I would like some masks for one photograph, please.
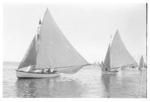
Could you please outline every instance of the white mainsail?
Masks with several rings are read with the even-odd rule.
[[[29,66],[36,65],[36,58],[37,54],[36,47],[36,38],[34,35],[34,37],[27,52],[24,57],[19,66],[18,69],[23,68]]]
[[[36,64],[35,62],[36,68],[44,69],[45,68],[56,68],[58,71],[63,72],[64,72],[65,69],[65,73],[67,69],[71,69],[72,66],[73,68],[73,70],[77,71],[76,70],[81,68],[81,66],[88,64],[88,62],[81,56],[80,55],[73,47],[68,41],[60,30],[55,22],[52,17],[48,9],[47,9],[43,18],[43,20],[40,26],[39,34],[38,35],[37,44],[36,44],[38,48],[36,59]],[[69,71],[67,72],[72,72],[72,70],[67,70]],[[75,67],[76,65],[76,69]],[[80,68],[79,67],[80,65]]]
[[[120,34],[119,36],[119,32],[118,29],[111,43],[111,46],[110,44],[105,58],[104,65],[107,67],[109,67],[109,69],[112,68],[116,68],[124,66],[132,65],[136,65],[137,64],[133,57],[132,57],[126,48],[122,40],[121,39]]]
[[[110,70],[111,66],[111,64],[110,60],[111,62],[110,57],[110,44],[107,50],[106,56],[104,62],[104,66],[103,64],[104,70],[109,70]],[[105,68],[106,68],[107,69],[105,69]]]

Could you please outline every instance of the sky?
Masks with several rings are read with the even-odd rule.
[[[84,3],[84,4],[60,3],[38,4],[4,4],[3,7],[3,40],[4,44],[3,49],[4,54],[3,59],[5,61],[15,61],[20,62],[24,56],[33,38],[37,31],[38,23],[39,19],[42,18],[47,7],[49,9],[55,21],[65,36],[76,49],[87,61],[92,62],[102,61],[105,57],[109,42],[110,42],[111,36],[114,36],[116,30],[119,30],[122,39],[126,47],[131,54],[138,62],[141,55],[146,55],[146,10],[145,3],[119,3],[104,3],[88,4]]]

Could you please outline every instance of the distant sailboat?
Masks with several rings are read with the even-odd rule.
[[[120,34],[119,36],[119,31],[117,31],[111,43],[112,44],[109,44],[105,58],[104,63],[102,63],[102,71],[105,72],[117,72],[120,67],[132,66],[137,65],[136,61],[134,59],[130,54],[126,48],[122,40],[121,39]]]
[[[40,20],[39,25],[39,30],[37,35],[35,35],[27,52],[25,56],[21,62],[16,72],[18,78],[37,78],[54,77],[59,76],[59,73],[74,73],[78,71],[82,67],[86,65],[88,65],[88,63],[73,47],[65,37],[58,27],[54,20],[53,19],[48,9],[46,11],[42,23]]]
[[[142,70],[145,66],[147,64],[144,63],[144,59],[142,55],[139,62],[139,68],[138,66],[139,70]]]

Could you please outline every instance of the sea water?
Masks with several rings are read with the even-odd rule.
[[[147,74],[146,70],[140,71],[136,69],[125,69],[120,71],[116,74],[102,74],[102,73],[99,66],[93,66],[95,65],[85,67],[80,70],[76,73],[74,74],[63,74],[59,77],[55,78],[37,79],[17,79],[16,76],[15,69],[17,68],[18,64],[19,63],[4,63],[3,66],[3,97],[5,98],[12,97],[10,98],[17,97],[28,98],[26,97],[34,98],[38,97],[39,98],[43,97],[52,98],[71,98],[69,97],[78,98],[82,97],[87,98],[97,98],[95,97],[104,98],[146,98],[147,96],[147,79],[146,74]]]

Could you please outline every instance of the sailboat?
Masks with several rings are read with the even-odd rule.
[[[109,45],[107,51],[104,62],[102,64],[101,62],[102,70],[104,73],[108,72],[106,73],[118,72],[120,68],[125,67],[138,65],[137,64],[135,60],[130,54],[126,48],[121,38],[118,30],[117,30],[114,37],[112,41]]]
[[[144,63],[144,59],[142,55],[139,62],[139,64],[138,69],[141,70],[144,68],[146,64]]]
[[[18,67],[17,71],[16,69],[16,74],[18,78],[38,78],[55,77],[60,75],[60,73],[74,73],[81,69],[83,67],[87,65],[88,65],[88,63],[76,50],[69,42],[65,37],[55,22],[50,13],[48,9],[47,9],[45,13],[42,21],[39,21],[39,28],[37,33],[34,37],[30,45],[28,50],[23,59]]]

